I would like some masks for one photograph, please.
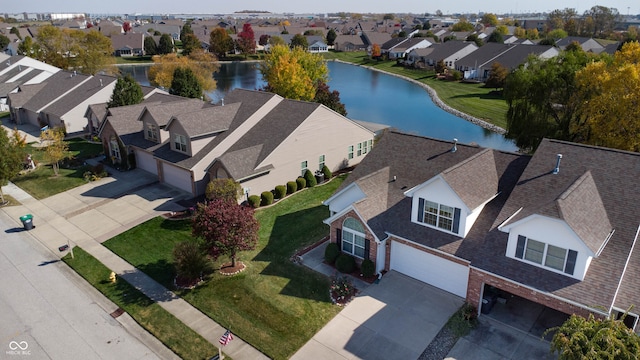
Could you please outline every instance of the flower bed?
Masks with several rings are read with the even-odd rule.
[[[339,306],[344,306],[350,302],[357,293],[357,289],[346,276],[333,276],[332,279],[330,289],[330,297],[333,303]]]

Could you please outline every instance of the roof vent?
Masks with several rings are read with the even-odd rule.
[[[457,145],[458,139],[456,138],[453,139],[454,142],[453,146],[450,151],[452,152],[452,153],[457,151]]]
[[[556,165],[552,173],[554,174],[558,174],[559,172],[559,170],[560,162],[562,158],[562,154],[557,154],[557,160]]]
[[[397,179],[397,176],[394,175],[393,178],[394,183]]]
[[[101,79],[99,79],[100,85],[100,87],[103,87],[103,80]]]
[[[21,70],[21,65],[18,66],[19,70],[20,72]]]
[[[221,106],[224,106],[224,98],[222,98],[221,101]]]
[[[75,76],[77,75],[77,71],[75,69],[73,72],[74,77]]]

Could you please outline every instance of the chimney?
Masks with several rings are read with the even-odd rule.
[[[457,145],[458,139],[456,138],[453,139],[454,143],[453,146],[450,151],[453,153],[457,151]]]
[[[552,173],[554,174],[558,174],[559,172],[559,170],[560,162],[562,158],[562,154],[557,154],[557,160],[556,165]]]

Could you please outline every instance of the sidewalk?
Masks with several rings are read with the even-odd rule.
[[[112,176],[70,190],[42,200],[35,199],[11,183],[2,189],[5,193],[20,201],[21,205],[1,208],[7,215],[16,221],[16,228],[6,231],[22,231],[22,226],[18,217],[32,213],[34,228],[28,232],[54,254],[59,257],[66,255],[66,251],[61,253],[58,248],[63,245],[78,246],[96,258],[106,266],[175,316],[215,346],[219,345],[218,339],[226,330],[207,316],[103,246],[102,242],[139,224],[164,213],[183,209],[175,203],[192,195],[158,183],[154,176],[138,169],[126,172],[109,169]],[[267,357],[241,339],[234,336],[234,340],[223,348],[224,352],[235,359],[266,359]]]

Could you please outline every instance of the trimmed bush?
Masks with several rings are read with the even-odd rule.
[[[317,181],[313,173],[308,169],[307,169],[304,174],[304,178],[306,182],[306,186],[309,187],[314,187],[317,183]]]
[[[248,201],[251,207],[256,208],[258,208],[260,205],[261,201],[261,197],[257,195],[252,195],[248,197]]]
[[[331,179],[332,175],[332,173],[330,169],[325,165],[324,165],[322,169],[322,173],[323,171],[325,181],[327,181]]]
[[[298,188],[297,185],[298,184],[294,181],[288,181],[286,185],[286,193],[288,194],[292,194],[296,192]]]
[[[356,268],[356,263],[354,257],[350,255],[345,253],[341,253],[336,260],[335,265],[336,269],[342,273],[352,273]]]
[[[340,254],[341,253],[337,243],[329,243],[325,249],[324,258],[326,262],[333,265]]]
[[[273,202],[274,197],[272,192],[268,191],[266,191],[261,193],[261,198],[260,205],[263,206],[271,205]]]
[[[296,179],[297,189],[300,190],[301,190],[305,188],[306,186],[306,182],[305,178],[301,177],[299,177]]]
[[[363,277],[372,277],[375,273],[375,264],[372,260],[368,259],[364,259],[361,265],[361,273]]]
[[[281,199],[285,197],[287,193],[287,189],[286,186],[282,185],[277,185],[274,190],[274,198],[277,199]]]

